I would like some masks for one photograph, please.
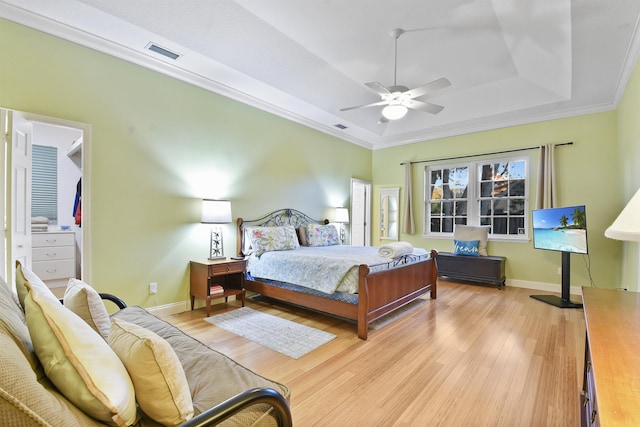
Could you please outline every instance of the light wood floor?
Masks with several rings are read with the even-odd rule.
[[[169,321],[203,342],[262,375],[287,385],[292,390],[291,405],[295,426],[579,426],[579,390],[581,385],[585,329],[582,309],[561,309],[530,298],[529,294],[542,294],[546,292],[507,287],[502,290],[483,286],[439,281],[438,300],[430,300],[420,308],[382,329],[370,332],[368,341],[358,340],[354,324],[286,305],[273,305],[248,299],[249,307],[333,333],[336,339],[297,360],[292,359],[211,325],[203,320],[205,313],[202,309],[165,317]],[[230,301],[228,305],[217,305],[214,314],[237,307],[239,303]],[[212,374],[212,382],[221,379]]]

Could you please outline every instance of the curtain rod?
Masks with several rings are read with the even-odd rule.
[[[442,161],[449,160],[453,160],[484,156],[491,155],[511,153],[515,152],[526,151],[540,148],[540,146],[534,146],[536,147],[531,147],[515,149],[485,153],[460,156],[428,160],[412,161],[408,163],[412,164],[416,164],[421,163]],[[573,145],[572,141],[564,143],[556,144],[554,146],[560,146]],[[399,164],[402,165],[406,165],[406,161]]]

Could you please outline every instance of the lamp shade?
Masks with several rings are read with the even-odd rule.
[[[627,204],[611,226],[606,229],[604,233],[606,237],[619,240],[630,241],[640,241],[640,188]]]
[[[202,214],[201,223],[217,224],[230,223],[232,222],[231,204],[229,200],[221,200],[203,199],[202,208]]]
[[[334,222],[339,223],[348,223],[349,221],[348,209],[343,207],[337,207],[335,211],[335,215]]]
[[[390,104],[383,108],[382,115],[386,118],[390,120],[395,120],[399,119],[403,117],[407,114],[408,110],[406,106],[399,104]]]

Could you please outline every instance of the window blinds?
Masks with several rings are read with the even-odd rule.
[[[32,145],[32,217],[42,216],[47,217],[50,223],[57,222],[57,214],[58,210],[57,203],[58,186],[57,179],[57,147],[37,145]]]

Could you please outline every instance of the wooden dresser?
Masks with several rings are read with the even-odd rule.
[[[604,289],[582,288],[586,327],[585,368],[582,395],[582,426],[640,426],[640,293]]]

